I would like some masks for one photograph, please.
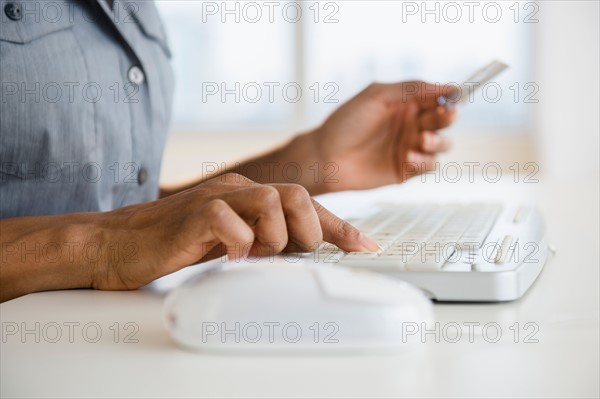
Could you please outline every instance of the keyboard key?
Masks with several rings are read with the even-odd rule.
[[[377,257],[378,255],[377,253],[367,252],[351,252],[346,254],[347,255],[343,258],[345,262],[352,261],[362,261],[372,259]]]

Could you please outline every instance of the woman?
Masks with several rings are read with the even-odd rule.
[[[151,1],[128,1],[125,5],[102,0],[74,1],[3,2],[0,30],[0,72],[2,88],[0,163],[0,195],[2,262],[0,270],[0,300],[5,301],[31,292],[73,288],[91,288],[109,290],[134,289],[191,264],[227,254],[231,258],[266,255],[286,251],[311,251],[325,239],[346,251],[377,251],[376,243],[311,199],[311,195],[350,189],[366,189],[403,181],[433,166],[436,153],[447,150],[447,141],[435,132],[451,123],[455,111],[437,105],[437,97],[449,94],[450,87],[423,83],[373,84],[338,109],[320,127],[296,137],[282,147],[212,178],[175,189],[160,189],[158,183],[160,164],[171,111],[173,80],[169,62],[170,53],[157,11]],[[293,161],[303,172],[297,185],[285,181],[284,167]],[[335,175],[313,172],[314,165],[334,171]]]

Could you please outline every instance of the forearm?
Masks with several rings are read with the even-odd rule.
[[[1,247],[0,272],[0,298],[1,302],[34,292],[60,289],[83,288],[91,287],[95,270],[101,260],[98,255],[103,246],[101,233],[90,225],[90,214],[71,214],[66,215],[35,217],[23,217],[0,220],[0,243]]]
[[[206,180],[228,173],[236,173],[244,176],[258,183],[264,184],[287,183],[294,183],[304,186],[312,196],[328,192],[327,184],[334,180],[335,165],[321,164],[310,132],[295,137],[288,143],[272,151],[228,167],[216,173],[177,187],[169,188],[161,188],[160,196],[165,197],[195,186]]]

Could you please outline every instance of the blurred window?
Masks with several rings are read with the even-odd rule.
[[[528,130],[532,117],[532,104],[537,102],[538,86],[531,78],[534,27],[539,17],[539,3],[528,1],[311,1],[232,1],[158,0],[157,5],[162,15],[173,52],[173,63],[178,82],[173,119],[173,130],[226,131],[299,129],[317,124],[342,102],[351,97],[372,81],[389,82],[418,79],[436,82],[461,82],[476,69],[494,59],[508,63],[511,68],[476,94],[475,101],[464,108],[457,128],[520,132]]]

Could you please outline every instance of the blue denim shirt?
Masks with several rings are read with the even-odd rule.
[[[170,52],[158,13],[152,1],[115,0],[112,10],[104,0],[33,0],[22,1],[0,0],[0,78],[1,86],[0,113],[0,218],[30,215],[45,215],[87,211],[106,211],[127,205],[155,199],[158,194],[158,182],[162,155],[170,117],[174,83],[169,61]]]

